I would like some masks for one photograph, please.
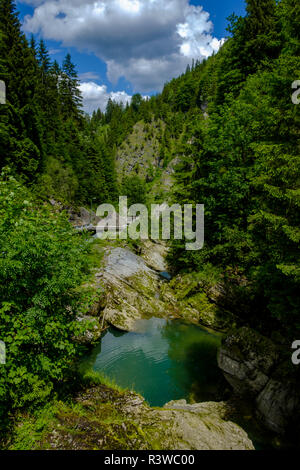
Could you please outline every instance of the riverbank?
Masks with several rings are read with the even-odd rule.
[[[129,391],[122,391],[114,385],[109,386],[95,383],[104,380],[95,376],[85,379],[86,383],[73,399],[64,402],[58,401],[51,404],[31,417],[23,417],[15,428],[15,432],[12,440],[7,447],[12,450],[175,450],[253,450],[253,445],[244,430],[230,420],[231,410],[229,405],[225,403],[204,403],[192,405],[188,405],[184,400],[167,404],[162,408],[150,408],[141,396]]]

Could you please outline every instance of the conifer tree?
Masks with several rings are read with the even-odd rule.
[[[281,38],[277,27],[276,8],[276,0],[264,0],[263,2],[258,0],[247,0],[247,6],[246,8],[247,14],[245,22],[245,30],[246,48],[245,52],[249,58],[249,66],[254,70],[261,61],[264,60],[277,57],[281,46]]]
[[[51,62],[50,59],[45,43],[43,39],[41,39],[39,45],[37,53],[37,58],[40,69],[40,70],[42,77],[42,81],[44,81],[46,76],[49,71]]]
[[[59,83],[59,87],[62,103],[62,112],[65,117],[71,117],[79,120],[81,116],[80,108],[82,103],[82,97],[79,88],[79,83],[78,76],[76,71],[75,66],[72,62],[70,54],[67,54],[63,62],[62,68],[61,79]]]
[[[5,155],[2,165],[9,164],[27,179],[33,179],[42,165],[43,156],[40,150],[41,142],[41,136],[38,112],[35,108],[34,97],[36,82],[34,58],[24,35],[21,31],[21,27],[15,7],[15,3],[10,0],[0,0],[0,29],[2,33],[0,40],[0,55],[3,59],[6,75],[7,103],[7,117],[10,128],[10,136],[9,140],[5,145],[5,150],[2,149],[2,155]]]

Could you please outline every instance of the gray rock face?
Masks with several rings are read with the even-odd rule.
[[[224,340],[218,356],[218,363],[225,377],[237,394],[250,396],[256,403],[258,415],[267,427],[271,430],[283,434],[300,412],[300,403],[298,389],[293,377],[281,371],[289,371],[289,364],[282,364],[280,347],[276,346],[272,341],[249,328],[242,328],[228,335]]]
[[[103,315],[105,321],[121,330],[128,331],[135,331],[136,322],[141,319],[146,319],[154,316],[158,317],[171,318],[175,315],[171,304],[166,302],[160,298],[160,291],[162,282],[158,274],[146,264],[145,260],[128,250],[120,248],[115,248],[108,251],[105,261],[105,266],[102,276],[102,282],[107,293],[107,304],[104,310]]]
[[[166,244],[162,242],[156,243],[152,243],[154,242],[148,240],[143,243],[142,250],[142,254],[141,252],[143,258],[146,262],[149,267],[157,271],[162,272],[167,271],[168,267],[166,262],[166,258],[168,251]]]
[[[155,277],[155,273],[147,266],[142,258],[136,255],[130,251],[122,248],[115,248],[109,252],[106,261],[105,274],[125,279],[137,274],[138,273],[144,273],[151,276],[151,277]]]
[[[167,249],[162,243],[144,242],[142,249],[142,256],[137,256],[128,249],[118,248],[109,248],[105,257],[103,269],[95,276],[105,293],[106,297],[106,305],[102,313],[102,318],[108,323],[123,331],[136,331],[137,321],[154,317],[163,318],[181,318],[196,323],[210,326],[217,324],[213,315],[210,322],[204,321],[203,311],[200,298],[199,304],[191,305],[178,300],[177,292],[172,283],[166,283],[158,273],[165,268],[164,257]]]
[[[288,427],[291,422],[296,423],[300,414],[299,389],[296,384],[287,382],[278,381],[270,379],[257,398],[257,406],[258,412],[266,426],[270,429],[276,431],[274,432],[283,433]]]
[[[228,331],[228,325],[233,325],[234,317],[224,310],[221,317],[219,308],[200,292],[187,300],[181,298],[182,292],[186,292],[189,282],[189,278],[182,282],[175,277],[169,284],[160,274],[168,269],[165,260],[168,248],[163,242],[153,242],[149,240],[142,243],[141,250],[141,256],[138,256],[128,249],[111,247],[106,249],[103,268],[96,272],[92,286],[95,290],[99,289],[103,292],[101,306],[97,300],[89,313],[93,316],[101,316],[101,325],[108,323],[123,331],[136,331],[136,321],[143,319],[148,319],[153,317],[174,319],[179,318],[217,330]]]
[[[90,224],[95,225],[100,221],[100,218],[96,216],[95,212],[91,211],[88,210],[83,207],[82,207],[76,212],[72,210],[69,210],[69,220],[71,224],[75,227],[86,226]]]
[[[278,353],[275,346],[271,341],[248,328],[240,328],[237,333],[229,334],[224,340],[221,349],[219,353],[218,362],[228,381],[233,387],[236,392],[240,394],[251,394],[255,395],[260,392],[267,383],[269,374],[272,368],[278,359]]]

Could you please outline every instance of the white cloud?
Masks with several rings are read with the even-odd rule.
[[[87,72],[79,74],[79,78],[81,81],[90,80],[99,80],[100,78],[99,74],[95,72]]]
[[[107,64],[109,79],[116,83],[122,75],[131,82],[135,91],[144,92],[160,90],[165,81],[183,72],[192,58],[200,60],[218,50],[222,42],[212,36],[213,25],[209,19],[209,14],[200,6],[191,6],[188,0],[25,0],[35,7],[34,14],[26,16],[24,23],[25,31],[42,34],[44,38],[59,41],[65,46],[72,46],[82,51],[92,52]]]
[[[186,9],[185,22],[177,25],[177,32],[182,40],[180,47],[181,54],[186,57],[193,58],[203,57],[207,58],[214,52],[216,52],[224,42],[224,39],[220,40],[211,36],[211,32],[214,27],[209,19],[209,13],[205,12],[201,7],[190,6]]]
[[[99,85],[94,82],[84,82],[80,84],[80,89],[83,97],[84,107],[84,111],[90,114],[91,113],[99,108],[104,112],[109,98],[119,103],[123,103],[125,106],[128,101],[129,105],[132,97],[123,91],[118,92],[114,92],[108,93],[106,85]]]
[[[54,55],[58,54],[62,52],[61,49],[50,49],[49,52],[50,55]]]

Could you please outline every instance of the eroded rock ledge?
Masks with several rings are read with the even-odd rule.
[[[225,377],[238,395],[249,396],[256,404],[257,413],[265,425],[272,431],[283,434],[292,427],[297,427],[300,415],[300,399],[299,392],[300,382],[297,378],[290,360],[285,357],[285,350],[257,332],[247,327],[244,327],[234,331],[225,337],[218,357],[218,363]]]
[[[206,294],[199,286],[195,294],[190,294],[190,286],[193,286],[193,282],[189,277],[183,278],[178,276],[170,283],[163,281],[159,273],[168,269],[165,260],[167,249],[164,244],[147,241],[141,246],[141,256],[136,255],[128,249],[117,247],[107,248],[103,268],[95,274],[95,287],[104,290],[105,303],[103,307],[103,298],[101,306],[94,305],[92,311],[93,316],[101,315],[101,320],[123,331],[134,331],[136,320],[152,318],[153,316],[173,319],[180,318],[220,331],[225,331],[234,324],[235,320],[234,316],[223,310],[217,305],[216,296],[217,287]]]
[[[56,422],[51,433],[47,435],[44,442],[38,444],[44,448],[62,450],[212,450],[254,450],[253,445],[245,432],[237,425],[229,420],[230,408],[227,403],[205,403],[189,405],[184,400],[176,402],[171,402],[159,409],[150,408],[139,395],[131,392],[120,392],[101,385],[89,389],[79,394],[75,400],[77,407],[64,408],[56,414]]]

